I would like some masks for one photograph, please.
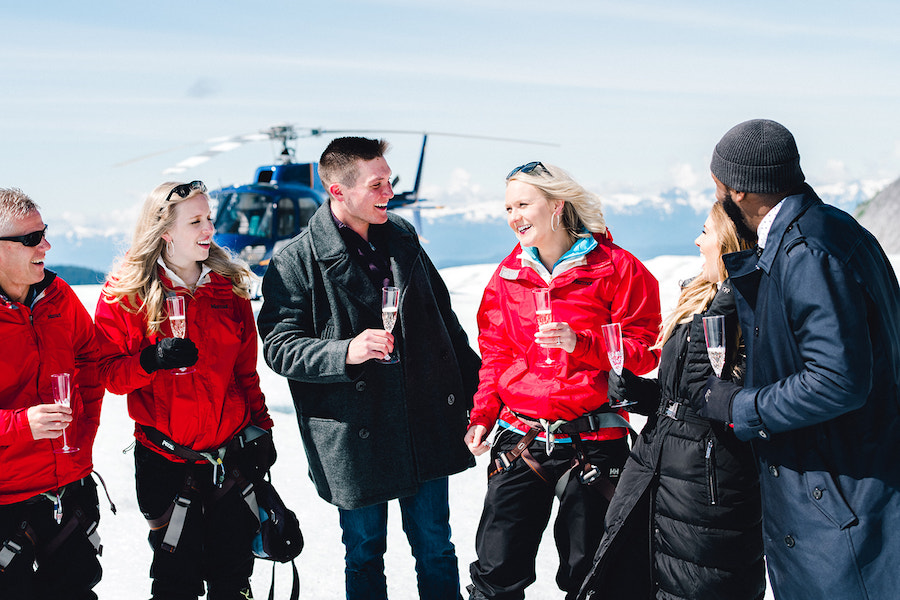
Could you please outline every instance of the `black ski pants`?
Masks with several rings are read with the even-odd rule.
[[[76,510],[80,510],[82,523],[100,522],[96,482],[89,476],[66,486],[62,498],[62,520],[57,524],[54,514],[54,502],[42,495],[10,505],[0,505],[0,544],[10,539],[17,540],[22,549],[20,554],[13,557],[4,571],[0,573],[0,598],[22,600],[96,600],[97,596],[92,590],[100,580],[102,572],[97,553],[83,527],[78,527],[59,544],[51,554],[47,554],[47,547],[70,523]],[[37,549],[29,542],[16,535],[22,523],[28,524],[37,542]]]
[[[535,563],[539,544],[550,518],[555,494],[553,485],[561,476],[567,478],[560,498],[554,533],[559,559],[556,581],[560,589],[566,592],[566,599],[574,599],[593,563],[593,559],[604,532],[604,519],[609,502],[600,484],[588,485],[581,482],[575,469],[566,474],[576,453],[572,443],[557,444],[549,457],[544,448],[544,441],[535,439],[528,448],[531,454],[552,477],[553,483],[548,484],[533,471],[522,457],[516,459],[510,469],[489,477],[483,512],[476,535],[476,551],[478,560],[471,564],[470,573],[475,590],[472,597],[502,600],[522,600],[526,587],[536,580]],[[598,469],[601,475],[615,483],[629,453],[626,438],[617,440],[580,443],[589,462]],[[495,469],[494,461],[499,453],[511,450],[522,437],[516,433],[501,429],[492,450],[488,473]]]
[[[213,466],[208,463],[189,464],[173,462],[140,444],[136,444],[135,454],[137,499],[140,508],[146,519],[157,519],[167,511],[175,498],[183,491],[186,476],[189,472],[199,488],[192,498],[181,535],[173,553],[161,547],[169,525],[151,529],[148,539],[154,553],[150,571],[152,598],[156,600],[195,600],[204,594],[204,581],[208,587],[208,600],[244,600],[250,592],[249,580],[253,569],[252,541],[256,534],[258,524],[236,485],[218,499],[213,499],[216,488],[213,482]]]

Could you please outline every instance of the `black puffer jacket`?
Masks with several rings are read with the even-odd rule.
[[[706,354],[701,316],[725,314],[729,353],[723,377],[733,376],[738,335],[734,299],[730,284],[726,281],[705,313],[676,328],[662,350],[658,385],[641,386],[636,392],[659,395],[659,413],[651,416],[629,458],[606,516],[607,531],[596,554],[594,566],[578,598],[629,599],[646,598],[669,599],[736,600],[764,598],[765,583],[758,476],[749,445],[739,442],[727,427],[700,418],[688,408],[688,398],[699,396],[712,369]]]

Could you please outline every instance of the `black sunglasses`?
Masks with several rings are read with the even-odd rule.
[[[516,174],[520,172],[525,174],[530,173],[539,167],[549,174],[549,170],[539,161],[534,161],[522,165],[517,167],[510,171],[506,178],[508,180]]]
[[[188,197],[192,192],[194,190],[200,190],[201,193],[206,193],[207,188],[203,182],[198,180],[196,180],[189,183],[177,185],[170,191],[165,200],[167,202],[171,199],[172,195],[176,194],[183,199]]]
[[[34,247],[40,244],[45,237],[45,235],[47,228],[46,224],[43,229],[19,236],[0,237],[0,241],[9,241],[18,242],[27,247]]]

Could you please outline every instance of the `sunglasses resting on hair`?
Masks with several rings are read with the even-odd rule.
[[[173,194],[176,194],[183,199],[188,197],[193,190],[200,190],[201,193],[205,193],[208,190],[203,181],[196,180],[189,183],[176,185],[168,194],[165,200],[166,202],[170,200]]]
[[[516,174],[520,172],[527,174],[533,171],[538,168],[542,168],[546,172],[549,174],[549,170],[539,161],[533,161],[514,168],[506,177],[507,180],[514,176]]]

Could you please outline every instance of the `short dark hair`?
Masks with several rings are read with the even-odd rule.
[[[357,161],[361,160],[366,161],[382,157],[390,146],[385,140],[360,137],[341,137],[331,141],[321,155],[319,162],[319,175],[323,185],[327,189],[332,183],[340,183],[344,185],[353,185],[358,175]]]

